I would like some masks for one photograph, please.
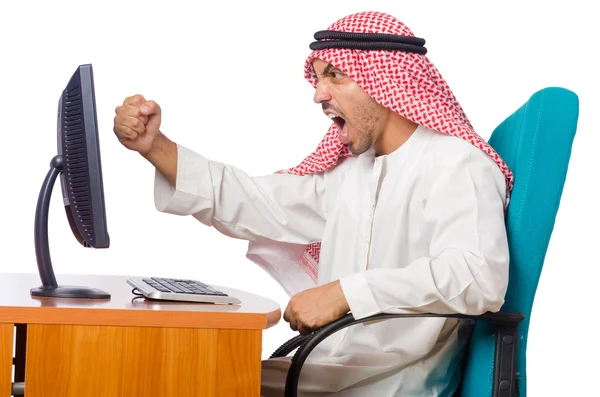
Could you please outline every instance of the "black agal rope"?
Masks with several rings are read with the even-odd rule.
[[[366,50],[395,50],[422,54],[426,54],[427,50],[424,46],[426,40],[412,36],[404,36],[388,34],[370,33],[363,33],[343,32],[327,30],[315,33],[314,37],[317,41],[310,44],[310,50],[316,50],[338,48]]]

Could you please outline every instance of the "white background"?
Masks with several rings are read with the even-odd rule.
[[[416,35],[427,39],[428,56],[441,71],[478,132],[487,139],[496,125],[525,102],[536,90],[549,86],[563,86],[578,93],[581,103],[579,124],[563,198],[537,293],[530,327],[528,350],[528,396],[572,396],[596,394],[598,340],[595,326],[600,266],[597,253],[599,217],[597,148],[600,142],[596,118],[599,108],[600,70],[596,13],[583,2],[530,2],[428,1],[369,1],[221,2],[211,4],[122,0],[117,2],[99,1],[1,2],[0,11],[0,134],[2,145],[2,180],[0,200],[0,272],[37,272],[33,246],[33,219],[40,185],[56,152],[56,108],[61,91],[78,65],[91,62],[94,68],[108,220],[112,246],[106,250],[91,250],[78,246],[69,229],[56,185],[50,215],[51,251],[56,273],[137,274],[195,278],[268,296],[285,308],[289,297],[260,269],[245,258],[246,242],[226,238],[192,219],[157,213],[153,201],[153,168],[139,156],[123,148],[112,134],[114,110],[125,97],[139,92],[163,107],[163,131],[174,140],[210,158],[235,165],[254,175],[265,174],[297,164],[316,147],[330,122],[312,101],[313,89],[303,78],[303,65],[313,33],[347,14],[367,10],[385,11],[404,21]],[[264,333],[264,358],[293,334],[284,321]]]

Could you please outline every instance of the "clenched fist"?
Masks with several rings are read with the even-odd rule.
[[[137,152],[145,156],[152,150],[156,139],[160,135],[161,111],[160,107],[155,101],[148,101],[141,95],[134,95],[134,96],[126,98],[122,105],[116,108],[116,115],[114,119],[114,131],[120,142],[127,148]]]
[[[176,186],[178,148],[176,144],[168,139],[160,130],[161,118],[161,108],[155,101],[147,101],[142,95],[135,95],[125,99],[122,105],[117,107],[113,130],[121,143],[127,148],[137,152],[149,161],[169,182],[172,186]]]
[[[283,317],[285,321],[290,323],[290,328],[303,334],[307,334],[344,316],[350,309],[339,280],[337,280],[318,287],[308,289],[300,292],[291,298],[285,311]]]

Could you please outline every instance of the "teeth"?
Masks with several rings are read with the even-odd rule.
[[[334,114],[328,114],[328,117],[331,119],[335,119],[333,118],[338,117]]]

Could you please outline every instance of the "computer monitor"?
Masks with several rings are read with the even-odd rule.
[[[57,155],[52,158],[49,170],[43,183],[38,199],[35,218],[34,236],[36,256],[40,278],[42,283],[40,287],[31,289],[31,295],[36,296],[60,298],[88,298],[105,299],[110,298],[110,293],[86,286],[62,286],[57,284],[50,255],[48,233],[48,220],[50,200],[56,179],[60,175],[63,200],[69,225],[75,237],[84,247],[109,248],[109,237],[107,229],[101,162],[92,65],[79,65],[61,94],[58,105],[57,130]]]

